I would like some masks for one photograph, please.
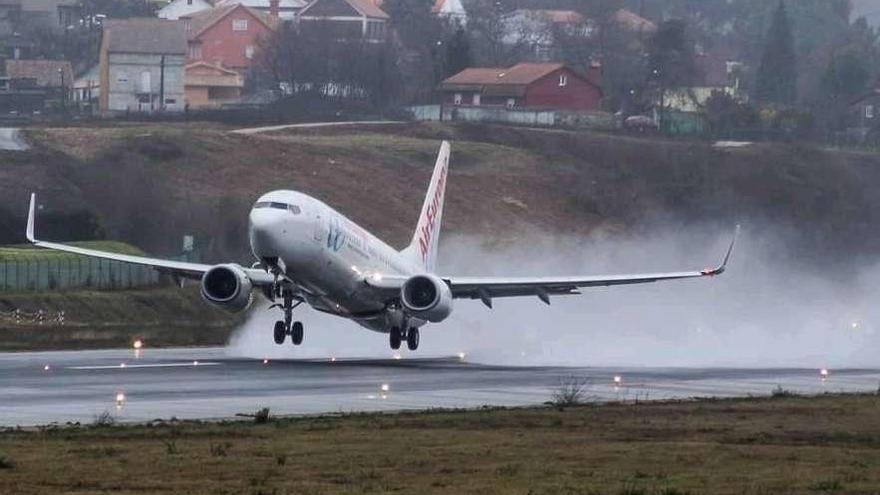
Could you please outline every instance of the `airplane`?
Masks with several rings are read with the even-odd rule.
[[[444,141],[441,146],[412,240],[406,248],[399,252],[318,199],[297,191],[278,190],[262,195],[249,212],[249,244],[256,261],[250,268],[234,263],[212,265],[159,259],[106,252],[35,239],[35,194],[31,194],[26,233],[28,241],[41,248],[147,266],[178,278],[199,280],[201,296],[208,302],[232,313],[244,311],[252,304],[254,291],[259,290],[283,315],[274,325],[273,340],[281,346],[288,335],[293,345],[301,345],[304,337],[303,323],[293,320],[293,311],[304,303],[321,312],[351,320],[370,330],[387,334],[391,349],[398,350],[404,341],[412,352],[419,348],[420,328],[429,323],[440,323],[451,315],[455,299],[479,300],[491,309],[494,298],[534,296],[549,306],[551,296],[581,294],[581,288],[649,283],[661,281],[711,277],[725,273],[736,239],[735,234],[720,266],[698,271],[626,275],[504,278],[443,276],[435,273],[451,151],[450,142]]]

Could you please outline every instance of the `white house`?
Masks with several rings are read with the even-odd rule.
[[[104,21],[99,60],[100,110],[104,115],[125,112],[183,111],[185,107],[185,67],[187,48],[187,38],[183,22],[152,18],[114,19]]]
[[[182,17],[190,15],[203,10],[209,9],[213,7],[211,1],[207,0],[172,0],[157,12],[157,16],[163,19],[176,20]]]
[[[99,99],[100,93],[100,73],[98,65],[94,65],[74,79],[72,97],[74,101],[85,104],[95,102]]]
[[[463,25],[467,23],[467,13],[463,5],[461,0],[436,0],[432,8],[432,12],[439,17],[443,17],[452,21],[458,22]]]

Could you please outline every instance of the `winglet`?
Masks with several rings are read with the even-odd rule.
[[[726,270],[729,261],[731,256],[737,239],[740,231],[740,225],[737,225],[735,229],[734,234],[728,249],[721,264],[717,268],[711,269],[707,269],[702,272],[704,276],[713,276],[723,274]]]
[[[35,230],[35,207],[36,197],[35,193],[32,193],[30,199],[28,218],[27,220],[26,235],[27,240],[32,243],[35,243],[34,228]]]

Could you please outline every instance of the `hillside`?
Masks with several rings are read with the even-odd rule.
[[[0,171],[0,226],[6,242],[20,242],[28,191],[37,190],[43,208],[38,228],[43,235],[66,239],[73,236],[67,216],[84,216],[110,238],[129,242],[151,253],[178,254],[184,234],[194,234],[207,260],[248,259],[245,233],[247,208],[263,191],[291,187],[324,199],[356,221],[400,246],[410,235],[440,139],[452,139],[454,149],[443,232],[481,235],[487,242],[513,240],[533,230],[598,236],[627,235],[650,229],[700,225],[726,229],[739,221],[752,232],[783,232],[788,240],[785,254],[809,263],[832,258],[859,260],[880,250],[880,198],[874,191],[880,180],[880,155],[764,143],[741,149],[718,149],[706,143],[647,139],[602,134],[469,125],[414,124],[402,127],[286,131],[248,136],[234,135],[220,129],[150,125],[99,129],[78,128],[30,130],[27,135],[33,149],[25,153],[3,153]]]

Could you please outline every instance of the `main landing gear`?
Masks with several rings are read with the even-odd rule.
[[[286,336],[290,335],[292,344],[297,346],[302,343],[304,336],[304,327],[301,321],[292,321],[292,312],[301,302],[294,303],[292,292],[286,289],[282,291],[283,304],[274,305],[283,309],[284,315],[284,319],[276,322],[274,326],[274,339],[275,343],[280,345],[284,343]]]
[[[414,327],[410,328],[405,332],[397,327],[393,327],[389,334],[389,342],[392,350],[399,350],[403,341],[406,340],[408,349],[413,352],[418,349],[420,336],[419,329]]]

